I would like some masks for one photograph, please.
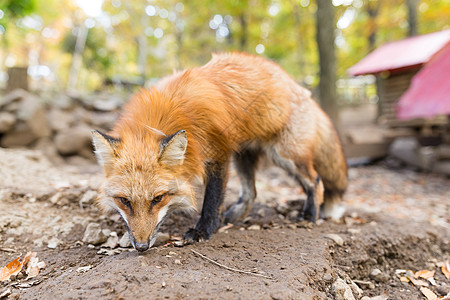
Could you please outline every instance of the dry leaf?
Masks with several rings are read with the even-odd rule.
[[[426,279],[432,284],[430,285],[437,286],[437,284],[434,278],[433,277]]]
[[[412,278],[410,278],[411,282],[416,286],[429,286],[428,282],[425,281]]]
[[[420,290],[422,293],[427,299],[428,300],[436,300],[438,299],[436,294],[428,288],[424,287],[421,287]]]
[[[416,279],[420,277],[424,279],[427,279],[433,277],[435,273],[435,270],[431,271],[427,270],[420,270],[422,271],[417,271],[414,276]]]
[[[441,268],[442,273],[444,274],[447,279],[450,279],[450,266],[449,261],[445,261],[447,262],[444,262]]]
[[[401,283],[402,282],[409,282],[410,281],[408,277],[402,276],[400,278]]]
[[[29,260],[32,255],[35,256],[37,252],[28,252],[25,256],[23,260],[21,262],[19,261],[20,257],[17,258],[11,262],[6,265],[5,267],[0,270],[0,281],[4,281],[9,279],[11,276],[19,274],[23,267],[23,266],[27,264]]]
[[[39,260],[37,257],[33,256],[34,257],[30,257],[30,259],[28,263],[26,273],[28,274],[27,279],[35,277],[39,274],[39,269],[37,265],[39,261]]]

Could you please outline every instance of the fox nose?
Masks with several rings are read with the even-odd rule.
[[[149,248],[149,244],[147,243],[137,243],[136,242],[135,247],[136,250],[141,252],[147,250]]]

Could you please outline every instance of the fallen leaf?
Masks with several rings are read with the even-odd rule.
[[[429,286],[428,282],[422,280],[411,278],[409,278],[414,285],[417,286]]]
[[[37,257],[33,256],[32,258],[31,256],[27,265],[27,269],[26,272],[28,275],[26,279],[28,280],[30,278],[36,277],[39,273],[39,268],[37,265],[39,261],[39,260]]]
[[[436,294],[428,288],[424,287],[421,287],[420,290],[425,297],[429,300],[436,300],[438,299]]]
[[[409,282],[410,281],[408,277],[402,276],[400,278],[401,283],[402,282]]]
[[[25,256],[23,260],[21,262],[19,261],[20,257],[17,258],[11,262],[6,265],[5,267],[0,270],[0,281],[4,281],[9,279],[11,276],[19,274],[23,267],[23,266],[27,264],[29,260],[32,255],[35,256],[37,252],[28,252]]]
[[[228,224],[218,229],[219,234],[220,233],[224,232],[229,229],[233,227],[235,225],[231,223],[228,223]]]
[[[77,272],[82,273],[86,272],[92,268],[94,266],[90,265],[87,265],[89,266],[79,267],[77,270]]]
[[[444,274],[447,279],[450,279],[450,266],[449,261],[445,261],[447,262],[444,262],[441,268],[442,273]]]
[[[432,277],[427,279],[431,284],[431,285],[436,286],[437,284],[434,278]]]
[[[435,273],[435,270],[431,271],[427,270],[420,270],[422,271],[417,271],[414,276],[416,279],[420,277],[424,279],[427,279],[433,277]]]

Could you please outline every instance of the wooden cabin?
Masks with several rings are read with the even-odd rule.
[[[397,113],[398,102],[408,89],[415,75],[430,61],[436,56],[450,46],[450,30],[443,31],[412,37],[397,41],[385,44],[376,49],[348,70],[349,74],[354,76],[371,74],[376,76],[377,80],[377,93],[379,100],[379,123],[391,127],[409,127],[418,128],[424,126],[442,125],[447,123],[447,118],[441,115],[430,118],[423,119],[423,118],[402,119],[398,118]]]
[[[405,162],[425,170],[442,173],[450,176],[450,29],[438,32],[409,38],[386,44],[378,48],[348,70],[351,75],[374,74],[377,79],[377,94],[379,98],[379,123],[386,125],[390,133],[386,136],[392,140],[396,139],[389,150],[392,155]]]

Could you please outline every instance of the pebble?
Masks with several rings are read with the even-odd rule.
[[[106,242],[101,245],[101,247],[109,248],[113,249],[116,248],[119,243],[119,239],[116,232],[111,232],[109,237],[108,237]]]
[[[341,236],[340,236],[336,234],[326,234],[325,237],[330,239],[334,241],[337,245],[342,246],[344,245],[344,241]]]
[[[389,276],[381,271],[380,269],[376,268],[374,268],[371,272],[369,277],[377,282],[386,282],[389,280]]]
[[[51,249],[55,249],[60,243],[61,245],[61,241],[55,237],[51,238],[48,242],[48,243],[47,247]]]
[[[360,299],[362,300],[388,300],[388,296],[384,295],[380,295],[372,297],[365,296]]]
[[[129,248],[131,247],[131,243],[128,231],[121,237],[121,238],[119,242],[119,246],[123,248]]]
[[[261,226],[257,224],[254,224],[252,225],[246,229],[250,230],[255,230],[253,231],[261,230]]]
[[[180,265],[181,265],[181,260],[180,259],[176,259],[175,262],[175,264]]]
[[[107,240],[107,236],[104,231],[102,231],[100,224],[96,223],[89,223],[87,227],[83,238],[83,242],[95,245],[103,243]]]
[[[355,300],[355,298],[353,295],[351,287],[343,280],[339,278],[334,282],[333,287],[333,291],[335,298],[333,299],[338,300]]]

